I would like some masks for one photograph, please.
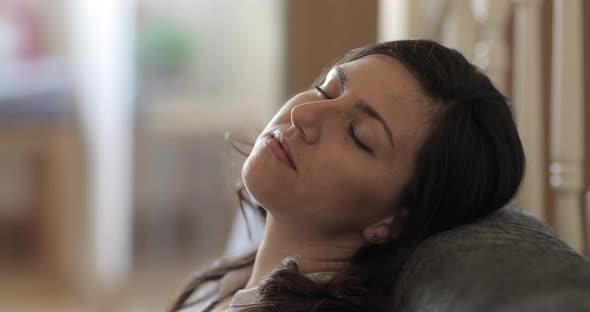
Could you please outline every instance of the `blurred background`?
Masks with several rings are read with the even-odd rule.
[[[379,41],[410,38],[432,38],[461,51],[491,76],[497,86],[511,98],[528,159],[527,177],[516,201],[552,227],[576,250],[590,255],[590,61],[590,1],[572,0],[248,0],[0,0],[0,311],[163,311],[182,278],[223,254],[237,253],[249,244],[235,193],[243,158],[224,142],[226,131],[240,139],[253,140],[276,110],[293,94],[308,87],[321,69],[352,48]]]

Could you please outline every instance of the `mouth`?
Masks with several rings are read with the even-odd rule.
[[[271,152],[275,157],[289,165],[293,170],[297,171],[297,168],[293,159],[293,157],[289,147],[288,143],[284,137],[282,132],[276,129],[272,134],[270,139],[276,142],[276,147],[280,148],[280,151],[273,148],[272,142],[268,145]]]

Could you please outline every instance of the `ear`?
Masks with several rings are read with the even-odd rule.
[[[389,215],[384,218],[366,227],[363,231],[363,236],[367,242],[375,244],[384,243],[398,236],[400,231],[400,222],[396,222],[399,217],[393,215]]]

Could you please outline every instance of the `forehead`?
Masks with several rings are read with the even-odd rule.
[[[348,81],[353,89],[363,89],[387,98],[397,97],[422,96],[422,88],[418,82],[407,68],[394,58],[383,55],[371,55],[346,63],[338,65],[344,72]],[[327,76],[337,78],[337,71],[333,67]]]
[[[361,99],[370,104],[381,115],[391,128],[396,146],[416,145],[420,138],[425,132],[425,126],[429,116],[430,102],[422,90],[421,86],[408,69],[398,61],[391,57],[383,55],[371,55],[339,66],[343,71],[347,81],[347,88],[345,92],[356,98]],[[333,68],[327,76],[327,80],[333,79],[338,80],[338,72]]]

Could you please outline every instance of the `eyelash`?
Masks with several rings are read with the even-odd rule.
[[[327,99],[333,99],[329,97],[322,88],[317,85],[314,85],[314,87],[321,95],[323,97]]]
[[[348,132],[352,139],[355,144],[360,148],[370,154],[373,154],[373,150],[358,139],[355,134],[354,131],[353,123],[351,121],[348,128]],[[314,84],[314,88],[321,94],[321,96],[327,99],[332,99],[332,98],[328,96],[322,88]]]

